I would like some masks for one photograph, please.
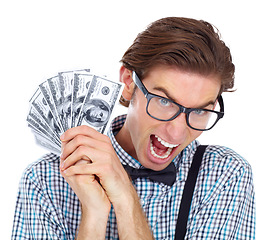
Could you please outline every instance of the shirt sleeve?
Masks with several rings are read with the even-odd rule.
[[[12,234],[12,239],[67,239],[63,230],[63,227],[57,215],[57,210],[53,204],[48,193],[48,189],[46,183],[42,183],[42,182],[33,169],[28,168],[24,173],[21,179],[19,186],[14,217],[13,227]]]
[[[254,191],[251,168],[249,164],[237,161],[232,158],[228,158],[215,165],[209,171],[205,173],[204,181],[199,191],[204,191],[203,198],[197,200],[188,229],[185,239],[209,239],[244,240],[255,239],[255,208]],[[211,185],[207,184],[208,179],[215,183]],[[216,181],[212,181],[214,177]]]

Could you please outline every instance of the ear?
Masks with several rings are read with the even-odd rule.
[[[132,72],[133,71],[129,70],[123,66],[121,66],[120,71],[120,82],[124,83],[124,88],[122,94],[122,95],[125,99],[129,101],[131,100],[134,89],[134,83],[132,77]]]

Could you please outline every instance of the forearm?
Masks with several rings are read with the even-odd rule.
[[[78,230],[76,240],[103,240],[105,239],[108,214],[102,215],[100,214],[95,217],[94,214],[86,210],[82,209],[82,213],[80,225]]]
[[[124,240],[128,239],[129,240],[152,240],[154,239],[146,217],[141,207],[139,199],[137,194],[134,188],[132,186],[131,194],[124,199],[121,204],[117,205],[115,204],[114,208],[116,215],[118,230],[119,235],[119,239]]]

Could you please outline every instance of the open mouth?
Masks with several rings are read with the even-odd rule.
[[[150,150],[152,155],[157,158],[161,159],[165,159],[169,157],[175,147],[179,146],[179,144],[171,144],[165,141],[156,135],[151,135],[150,138]]]

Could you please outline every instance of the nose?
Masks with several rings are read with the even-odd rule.
[[[168,122],[167,123],[166,130],[168,134],[172,139],[172,140],[176,141],[180,141],[182,140],[186,137],[188,129],[188,126],[186,122],[186,115],[185,113],[181,113],[180,115],[173,120]]]

